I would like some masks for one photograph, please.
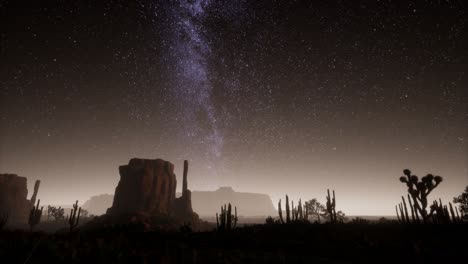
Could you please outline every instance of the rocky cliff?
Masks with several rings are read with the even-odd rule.
[[[141,214],[156,216],[164,215],[179,218],[192,217],[193,213],[191,205],[190,192],[187,187],[187,181],[188,161],[184,162],[183,196],[176,199],[175,192],[177,183],[174,171],[174,165],[170,162],[159,159],[152,160],[148,159],[139,159],[135,158],[130,160],[128,165],[119,166],[120,180],[116,188],[112,206],[107,212],[108,215]]]
[[[0,174],[0,214],[7,213],[9,216],[8,222],[13,223],[18,223],[23,224],[27,223],[29,212],[36,200],[37,195],[40,183],[40,181],[35,182],[34,192],[30,200],[27,199],[28,192],[27,185],[27,178],[19,176],[15,174]]]

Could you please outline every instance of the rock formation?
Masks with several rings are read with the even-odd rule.
[[[35,183],[34,192],[30,200],[27,199],[28,192],[27,185],[27,179],[14,174],[0,174],[0,212],[9,214],[9,222],[23,224],[27,223],[29,213],[32,207],[35,203],[37,195],[39,188],[40,182],[38,179]]]
[[[230,203],[238,207],[240,215],[244,217],[251,217],[276,215],[277,213],[270,198],[267,194],[254,193],[236,192],[230,187],[222,187],[215,191],[194,191],[190,193],[191,206],[195,212],[203,218],[211,219],[220,209],[219,207],[223,204]],[[97,215],[104,214],[107,208],[111,206],[112,204],[113,195],[97,195],[99,196],[94,196],[83,205],[90,213]],[[176,197],[180,197],[183,193],[176,193]],[[87,208],[101,208],[93,211]],[[175,204],[180,199],[181,198],[176,198]]]
[[[276,215],[276,211],[273,205],[271,198],[266,194],[255,193],[237,192],[230,187],[221,187],[215,191],[192,191],[192,205],[195,212],[202,217],[208,217],[210,218],[214,216],[216,212],[219,212],[221,205],[230,203],[237,208],[240,216],[249,217]]]
[[[175,198],[176,184],[176,177],[174,173],[174,165],[170,162],[159,159],[152,160],[135,158],[130,160],[128,165],[119,166],[120,180],[116,188],[112,207],[108,209],[107,214],[112,216],[121,215],[143,214],[151,216],[168,216],[180,219],[191,219],[194,215],[192,210],[191,203],[190,192],[187,187],[187,180],[188,162],[184,161],[183,195],[179,198]]]
[[[107,209],[112,205],[114,197],[114,195],[110,194],[100,194],[102,195],[98,195],[90,197],[90,199],[85,202],[82,206],[83,209],[87,210],[90,215],[100,215],[105,214]]]
[[[177,198],[176,198],[174,206],[174,214],[177,218],[181,219],[185,219],[190,218],[193,214],[191,198],[191,192],[188,188],[187,178],[188,168],[188,161],[186,160],[184,161],[183,182],[183,188],[181,197]]]

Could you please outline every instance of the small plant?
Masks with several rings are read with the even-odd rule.
[[[180,232],[184,234],[188,234],[192,233],[192,228],[190,222],[186,223],[187,222],[184,222],[179,229]]]
[[[353,224],[365,225],[370,224],[370,221],[367,219],[365,219],[360,217],[356,217],[352,219],[351,219],[350,223]]]
[[[3,213],[1,214],[0,215],[0,231],[3,230],[3,229],[6,225],[8,221],[9,215],[8,213]]]
[[[38,198],[37,205],[32,208],[29,215],[28,223],[30,227],[31,231],[32,231],[35,226],[40,223],[41,218],[43,210],[43,207],[40,208],[42,209],[38,209],[40,204],[40,199],[39,200]]]
[[[70,231],[71,233],[78,225],[81,212],[81,207],[78,208],[78,199],[74,205],[73,206],[73,210],[72,208],[68,219],[68,220]]]
[[[217,230],[220,231],[229,231],[235,228],[237,224],[238,219],[237,214],[237,207],[234,207],[234,216],[232,213],[232,207],[230,203],[229,202],[228,206],[224,205],[225,206],[221,206],[221,212],[219,216],[216,212]]]
[[[275,219],[273,217],[269,216],[265,219],[265,224],[270,225],[276,224],[275,223]]]

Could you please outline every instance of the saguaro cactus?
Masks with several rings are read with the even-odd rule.
[[[431,218],[434,211],[428,213],[426,209],[428,205],[428,195],[441,183],[443,179],[441,176],[433,176],[432,174],[428,174],[420,179],[415,175],[411,175],[411,171],[408,169],[403,170],[404,176],[400,176],[400,181],[406,184],[408,188],[408,192],[411,197],[413,201],[412,206],[414,210],[415,214],[416,221],[419,221],[419,216],[420,214],[425,224]]]
[[[291,216],[290,212],[289,199],[288,195],[286,195],[286,207],[285,205],[286,209],[286,223],[290,223],[291,221]]]
[[[78,225],[81,212],[81,207],[78,208],[78,200],[76,200],[76,202],[73,206],[73,210],[72,208],[68,219],[70,231],[71,233]]]
[[[278,213],[281,223],[283,224],[285,223],[283,219],[282,211],[281,202],[281,198],[278,203]]]
[[[42,206],[40,210],[39,208],[40,202],[40,198],[37,202],[37,205],[32,208],[29,215],[28,223],[30,227],[31,231],[38,223],[39,225],[41,218],[43,210],[43,208]]]
[[[216,212],[217,230],[220,231],[229,231],[235,228],[237,224],[238,219],[237,214],[237,207],[234,207],[234,216],[232,213],[232,207],[230,203],[229,202],[228,206],[224,205],[225,206],[221,206],[221,212],[219,216]]]
[[[336,209],[335,211],[336,203],[335,197],[335,193],[334,189],[332,192],[334,197],[330,197],[330,192],[328,188],[327,190],[327,194],[326,198],[327,202],[326,203],[326,209],[329,215],[331,224],[332,223],[336,223],[337,222]]]

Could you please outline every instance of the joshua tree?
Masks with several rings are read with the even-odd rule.
[[[459,204],[459,209],[462,216],[468,214],[468,186],[466,186],[464,192],[457,197],[455,197],[453,198],[453,202]]]
[[[40,199],[37,201],[37,205],[32,208],[29,215],[28,223],[30,227],[31,230],[33,230],[34,226],[35,226],[40,223],[41,218],[43,210],[43,207],[40,208],[42,209],[39,209]]]
[[[235,213],[232,216],[232,207],[230,203],[229,202],[228,206],[224,205],[225,206],[221,206],[221,214],[216,213],[217,229],[219,231],[230,231],[230,230],[235,228],[237,224],[238,219],[237,214],[237,207],[234,208]]]
[[[414,211],[416,221],[420,222],[419,221],[419,216],[421,216],[425,224],[432,216],[435,210],[435,208],[428,213],[426,209],[428,205],[427,196],[442,182],[443,178],[440,176],[434,176],[431,174],[426,175],[419,180],[416,175],[411,175],[411,171],[408,169],[403,170],[404,176],[400,176],[400,181],[406,184],[408,188],[408,192],[412,199],[413,204],[412,202],[411,206]],[[407,217],[407,211],[405,217],[408,222],[410,217]]]
[[[78,225],[81,212],[81,207],[78,208],[78,199],[74,205],[73,206],[73,210],[72,208],[68,219],[68,220],[70,228],[70,232],[72,232]]]
[[[324,215],[324,211],[326,211],[324,205],[323,205],[315,198],[305,202],[305,207],[307,210],[309,215],[313,216],[311,217],[316,217],[319,223],[321,222],[320,217]]]

